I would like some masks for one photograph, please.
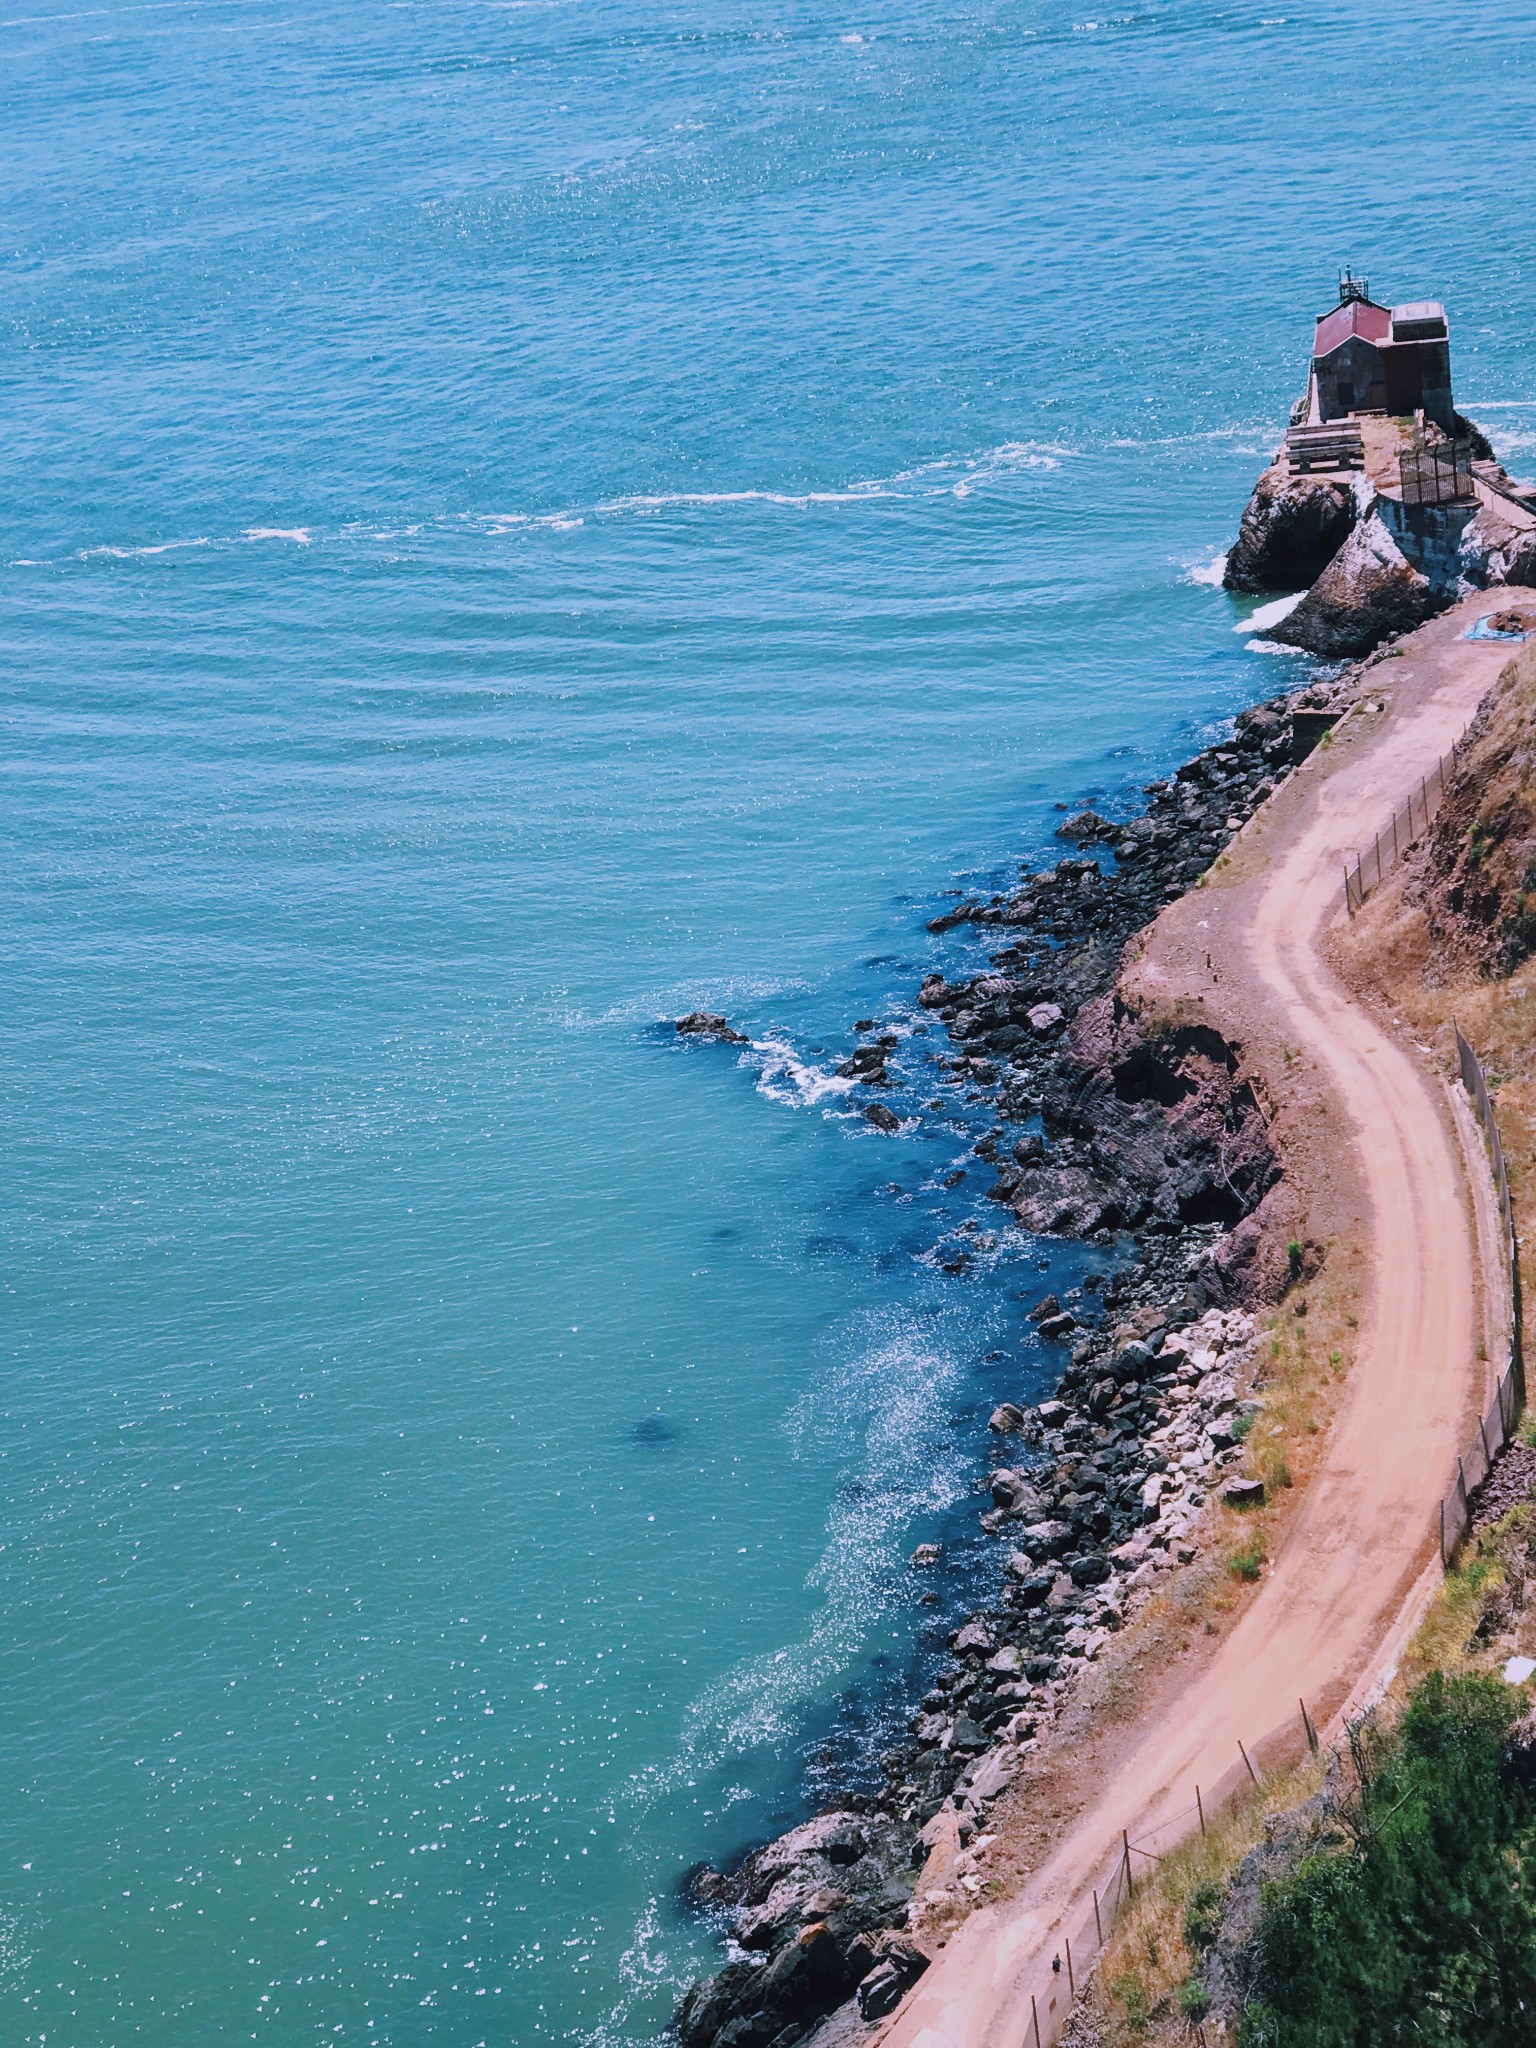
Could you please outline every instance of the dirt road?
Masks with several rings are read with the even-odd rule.
[[[1327,746],[1286,782],[1245,831],[1232,867],[1239,879],[1192,893],[1162,915],[1135,975],[1140,991],[1164,1008],[1205,1017],[1258,1057],[1278,1095],[1311,1094],[1321,1142],[1355,1147],[1366,1194],[1372,1282],[1349,1389],[1305,1498],[1258,1593],[1212,1661],[1132,1738],[1085,1813],[1019,1895],[976,1911],[960,1928],[881,2037],[886,2048],[1019,2048],[1032,2039],[1032,1993],[1048,2043],[1068,2001],[1050,1958],[1092,1918],[1092,1889],[1106,1886],[1125,1829],[1133,1839],[1163,1825],[1237,1761],[1239,1740],[1252,1746],[1305,1701],[1325,1730],[1379,1669],[1408,1596],[1431,1558],[1435,1514],[1467,1422],[1483,1396],[1487,1368],[1478,1365],[1477,1249],[1462,1152],[1438,1081],[1352,998],[1325,963],[1324,930],[1341,913],[1343,858],[1387,822],[1408,791],[1462,732],[1511,650],[1459,637],[1497,598],[1484,594],[1429,625],[1370,673],[1381,685]]]

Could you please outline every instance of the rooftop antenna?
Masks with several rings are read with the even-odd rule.
[[[1347,265],[1340,275],[1339,286],[1340,304],[1367,301],[1369,297],[1369,287],[1367,278],[1356,278]]]

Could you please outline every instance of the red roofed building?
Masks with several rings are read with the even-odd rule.
[[[1313,420],[1326,422],[1369,411],[1408,417],[1420,411],[1450,434],[1456,429],[1449,360],[1448,324],[1441,304],[1419,301],[1388,309],[1369,300],[1367,281],[1354,279],[1347,270],[1340,284],[1340,303],[1317,321],[1313,352]]]

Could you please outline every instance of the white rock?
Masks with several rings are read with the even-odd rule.
[[[1009,1745],[996,1747],[985,1753],[971,1774],[968,1789],[969,1797],[979,1803],[993,1799],[1011,1782],[1017,1771],[1018,1763],[1016,1750]]]

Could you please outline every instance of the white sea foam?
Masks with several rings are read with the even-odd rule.
[[[838,1370],[820,1375],[786,1423],[792,1457],[811,1439],[859,1445],[858,1469],[830,1506],[825,1546],[806,1583],[822,1597],[803,1639],[744,1661],[708,1688],[688,1712],[674,1758],[638,1777],[625,1791],[625,1803],[647,1808],[671,1789],[761,1744],[782,1742],[792,1736],[809,1701],[840,1677],[874,1621],[901,1597],[904,1580],[901,1539],[916,1514],[941,1511],[964,1493],[969,1474],[948,1426],[949,1405],[959,1368],[931,1327],[911,1328],[897,1312],[885,1312],[849,1329],[847,1362]]]
[[[1264,638],[1254,638],[1245,643],[1247,651],[1292,656],[1302,655],[1307,650]]]
[[[686,1987],[668,1943],[660,1902],[654,1895],[647,1899],[635,1924],[630,1941],[619,1960],[618,1975],[621,1989],[617,2004],[590,2036],[594,2048],[617,2048],[633,2041],[629,2018],[636,2004],[648,2002],[658,1988],[670,1985],[679,1996]]]
[[[305,546],[311,545],[311,534],[308,529],[300,528],[287,529],[259,527],[245,529],[242,537],[249,541],[282,540]]]
[[[1297,592],[1273,600],[1255,609],[1246,620],[1237,625],[1234,630],[1240,633],[1255,631],[1262,633],[1288,616],[1300,603],[1306,592]]]
[[[857,479],[843,486],[800,490],[761,488],[632,493],[599,500],[588,509],[593,516],[614,517],[649,515],[663,512],[753,506],[791,510],[858,505],[892,499],[951,496],[964,498],[981,488],[1011,476],[1053,472],[1077,450],[1058,442],[1008,442],[972,454],[944,456],[882,477]],[[563,522],[579,522],[584,508],[571,508],[564,512],[539,515],[517,512],[466,516],[489,533],[539,525],[562,529]]]
[[[839,1075],[802,1060],[787,1040],[775,1035],[753,1042],[750,1051],[762,1061],[757,1087],[760,1093],[771,1100],[796,1106],[805,1106],[845,1097],[858,1083],[855,1077]]]
[[[1183,580],[1189,583],[1206,587],[1221,587],[1228,555],[1223,551],[1207,562],[1186,565]]]
[[[106,558],[123,560],[157,556],[178,550],[204,548],[214,544],[210,537],[197,537],[184,540],[158,544],[127,547],[105,544],[78,550],[77,559],[84,560]]]

